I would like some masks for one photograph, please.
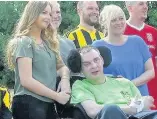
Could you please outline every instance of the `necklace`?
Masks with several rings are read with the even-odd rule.
[[[43,46],[43,40],[41,40],[41,43],[37,44],[39,46]]]
[[[38,43],[37,46],[39,50],[43,50],[46,51],[46,50],[43,40],[42,41],[39,45]]]

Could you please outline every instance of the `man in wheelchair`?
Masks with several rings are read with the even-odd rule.
[[[91,46],[87,46],[82,48],[78,51],[76,50],[72,50],[68,58],[68,65],[69,67],[72,71],[77,69],[79,71],[77,72],[82,72],[86,78],[82,80],[76,80],[73,85],[72,87],[72,91],[71,104],[76,105],[81,105],[85,111],[89,118],[96,119],[151,119],[157,119],[157,117],[155,117],[157,113],[156,111],[150,110],[154,105],[154,103],[153,105],[154,99],[150,96],[148,96],[142,97],[139,91],[134,84],[130,81],[124,78],[108,77],[104,75],[103,71],[103,67],[107,67],[111,61],[112,60],[111,55],[111,53],[109,49],[105,47],[100,47],[99,50]]]

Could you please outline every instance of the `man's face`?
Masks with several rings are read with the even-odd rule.
[[[95,80],[102,76],[103,74],[103,63],[104,65],[102,57],[100,55],[97,51],[93,49],[93,50],[90,51],[86,53],[81,55],[82,59],[82,71],[86,78],[91,80]]]
[[[96,2],[94,1],[86,1],[85,3],[84,1],[83,7],[80,11],[80,15],[86,24],[91,25],[89,26],[93,26],[98,23],[99,19],[99,8]]]
[[[62,19],[61,14],[60,5],[56,2],[53,3],[52,11],[52,15],[51,19],[52,17],[51,24],[53,28],[54,29],[58,29],[61,23]]]
[[[135,2],[135,4],[131,5],[129,9],[131,10],[129,10],[132,15],[133,16],[137,17],[143,20],[144,19],[145,20],[147,18],[148,6],[146,1],[137,1],[139,2]]]

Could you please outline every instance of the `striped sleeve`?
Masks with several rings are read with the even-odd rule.
[[[101,32],[99,32],[101,39],[105,37],[103,33]]]
[[[11,105],[10,98],[11,97],[9,91],[5,88],[1,88],[0,86],[1,97],[2,101],[1,104],[2,102],[5,106],[5,108],[6,106],[9,110]]]
[[[74,39],[75,41],[74,35],[73,37],[73,33],[69,33],[69,35],[67,35],[67,38],[73,41]]]

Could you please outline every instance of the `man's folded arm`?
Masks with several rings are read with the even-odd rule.
[[[85,110],[88,116],[93,119],[102,109],[104,106],[105,105],[100,105],[95,102],[96,101],[91,100],[87,100],[82,102],[81,103],[81,104]]]

